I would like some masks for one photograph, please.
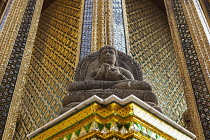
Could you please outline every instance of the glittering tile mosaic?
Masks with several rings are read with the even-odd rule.
[[[170,31],[169,26],[166,15],[161,11],[149,0],[126,0],[126,7],[128,18],[128,26],[130,41],[130,51],[133,56],[141,65],[143,72],[145,80],[152,84],[154,92],[158,95],[160,105],[165,115],[175,121],[180,125],[185,126],[185,124],[182,119],[182,115],[187,108],[186,102],[185,100],[183,86],[180,77],[179,70],[176,63],[176,58]]]
[[[125,30],[125,26],[123,16],[123,11],[122,0],[113,0],[113,24],[114,40],[114,47],[119,50],[125,53],[126,53],[127,48],[126,47],[126,43]]]
[[[57,139],[62,140],[71,139],[69,140],[80,139],[88,139],[94,136],[104,139],[109,139],[115,136],[122,139],[122,140],[126,140],[132,136],[138,139],[151,140],[176,140],[191,140],[196,137],[191,133],[167,118],[159,112],[154,112],[149,109],[148,110],[142,109],[148,105],[143,105],[141,100],[136,99],[136,101],[132,95],[126,99],[115,102],[116,96],[114,98],[112,95],[112,101],[108,101],[108,97],[105,101],[108,104],[100,104],[96,102],[99,101],[104,102],[103,98],[93,97],[92,99],[88,99],[89,105],[84,105],[82,102],[80,105],[76,106],[77,110],[73,109],[64,114],[28,135],[32,140],[38,140],[42,139],[51,140]],[[134,101],[131,103],[127,103],[130,99]]]
[[[85,0],[84,10],[83,21],[82,38],[80,52],[80,58],[84,58],[83,57],[88,55],[88,53],[89,55],[91,51],[91,47],[92,31],[92,26],[93,10],[93,0]]]
[[[20,115],[20,120],[17,125],[15,134],[14,139],[21,140],[27,139],[26,135],[55,118],[57,117],[59,109],[61,108],[61,101],[66,91],[68,84],[73,80],[74,70],[75,69],[78,46],[79,23],[81,8],[81,0],[57,0],[46,9],[46,10],[42,12],[40,19],[36,38],[32,53],[32,55],[26,78],[26,83],[24,89],[24,96],[22,100]]]
[[[182,44],[182,48],[185,56],[186,62],[188,69],[195,97],[197,104],[198,109],[205,136],[206,139],[210,139],[210,115],[209,117],[210,111],[210,97],[209,92],[207,88],[200,64],[191,35],[189,29],[183,10],[182,5],[180,0],[171,0],[175,16],[175,18],[180,38]]]
[[[25,11],[24,16],[22,20],[16,40],[10,57],[3,79],[0,89],[0,121],[1,119],[0,126],[0,139],[2,138],[7,116],[12,98],[15,86],[21,63],[22,58],[24,51],[24,49],[28,35],[28,34],[30,27],[33,14],[30,13],[33,13],[36,2],[36,0],[29,0],[28,4]]]
[[[36,40],[30,67],[27,76],[27,83],[24,89],[25,98],[23,100],[21,115],[21,119],[18,123],[14,139],[26,139],[26,134],[32,131],[55,118],[60,107],[59,103],[63,94],[66,90],[66,87],[71,80],[74,72],[77,50],[78,27],[77,23],[80,17],[80,8],[81,4],[79,0],[58,0],[43,13],[41,18]],[[172,42],[166,16],[161,12],[148,0],[136,1],[138,0],[126,0],[127,7],[131,47],[131,54],[140,62],[144,72],[146,81],[149,81],[153,85],[155,92],[159,95],[159,99],[164,112],[168,116],[178,123],[184,126],[183,120],[179,118],[186,109],[186,105],[183,94],[183,89],[175,59]],[[191,78],[205,135],[209,138],[209,106],[209,94],[202,72],[189,31],[181,5],[180,0],[172,0],[176,20],[178,29],[182,42],[183,49]],[[30,17],[29,13],[33,13],[33,7],[34,1],[31,0],[28,5],[31,5],[27,10],[19,32],[19,38],[14,47],[4,78],[0,94],[1,101],[0,114],[1,120],[5,118],[10,102],[14,88],[23,52],[24,42],[26,41],[28,28],[30,25]],[[4,126],[5,121],[0,124]],[[1,128],[0,133],[2,134]]]

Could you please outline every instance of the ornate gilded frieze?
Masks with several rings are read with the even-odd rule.
[[[32,140],[39,140],[43,139],[50,140],[64,140],[87,139],[93,140],[96,139],[113,139],[127,140],[133,138],[137,140],[172,140],[179,139],[192,140],[194,136],[185,130],[180,131],[181,127],[174,123],[172,124],[171,120],[166,121],[166,117],[159,119],[160,115],[148,111],[143,108],[139,105],[135,103],[127,103],[126,105],[120,105],[124,104],[122,100],[120,104],[119,104],[112,100],[112,103],[105,105],[106,103],[101,105],[97,102],[94,102],[88,105],[84,105],[84,103],[82,103],[75,108],[79,108],[75,113],[75,110],[70,110],[65,114],[59,117],[59,119],[51,121],[51,123],[47,124],[28,135]],[[81,104],[83,104],[83,109],[80,108]]]

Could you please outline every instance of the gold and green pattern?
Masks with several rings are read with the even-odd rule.
[[[109,123],[106,124],[102,124],[98,122],[94,121],[89,124],[71,133],[60,139],[58,140],[71,140],[80,138],[83,139],[89,138],[92,139],[115,139],[127,139],[131,138],[142,139],[148,140],[146,139],[153,139],[166,140],[166,139],[155,133],[138,123],[134,122],[130,122],[126,124],[113,121]]]
[[[54,122],[56,125],[48,125],[40,129],[45,129],[31,138],[33,140],[64,140],[85,139],[129,139],[131,138],[147,140],[151,139],[158,140],[163,140],[168,139],[173,140],[183,138],[186,140],[191,140],[193,139],[182,132],[175,128],[170,125],[153,114],[152,114],[141,107],[134,103],[130,103],[124,106],[119,105],[119,104],[114,102],[106,106],[100,104],[95,102],[81,110],[80,110],[75,113],[68,115],[66,118],[62,119],[58,122]]]

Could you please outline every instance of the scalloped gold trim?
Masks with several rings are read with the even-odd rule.
[[[89,124],[94,121],[98,122],[102,124],[106,124],[111,122],[114,121],[122,124],[126,124],[132,122],[136,122],[140,124],[146,128],[166,139],[174,140],[176,139],[172,137],[158,128],[147,122],[147,121],[142,119],[138,117],[138,111],[142,111],[148,114],[150,113],[146,111],[137,105],[133,103],[129,103],[128,105],[124,106],[120,106],[119,104],[113,103],[112,103],[105,107],[103,107],[97,103],[93,103],[93,104],[87,107],[73,115],[68,117],[67,119],[62,120],[55,125],[46,129],[39,133],[34,137],[33,136],[32,140],[38,140],[45,139],[56,140],[62,138],[71,133]],[[90,132],[87,133],[89,133],[86,137],[81,137],[81,139],[85,138],[84,139],[96,134],[103,138],[106,138],[111,136],[109,134],[103,135],[99,134],[96,130],[94,133]],[[149,115],[163,124],[169,126],[169,125],[162,120],[158,118],[152,114]],[[129,133],[125,135],[119,133],[118,137],[125,138],[132,133]],[[139,133],[135,133],[140,136],[138,137],[142,139],[142,135]],[[178,131],[174,128],[173,132]],[[143,137],[143,138],[148,139],[147,137]]]

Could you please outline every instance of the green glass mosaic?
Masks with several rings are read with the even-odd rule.
[[[128,134],[130,132],[135,132],[133,131],[140,133],[145,136],[153,140],[166,140],[166,139],[162,137],[157,134],[146,128],[140,124],[136,122],[132,122],[125,124],[123,124],[117,123],[113,121],[104,125],[101,124],[95,121],[93,122],[92,122],[90,127],[88,128],[90,129],[85,128],[86,126],[77,130],[61,139],[59,140],[71,140],[78,139],[86,134],[88,134],[88,132],[96,131],[100,133],[98,134],[116,134],[114,133],[119,132],[124,135]],[[83,135],[81,135],[81,131],[82,129],[85,130],[85,134]],[[95,139],[93,138],[87,138],[90,139]],[[110,139],[112,139],[111,137]]]

